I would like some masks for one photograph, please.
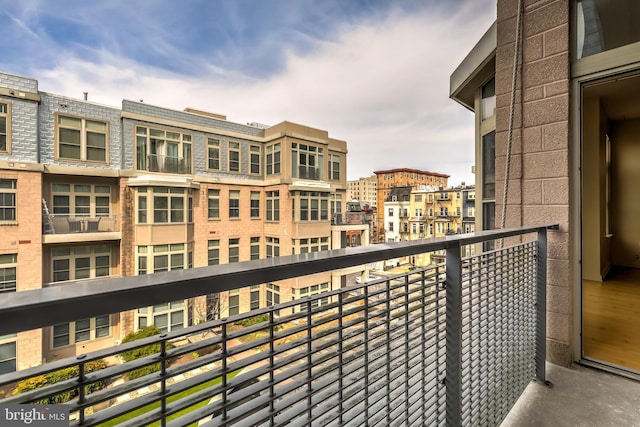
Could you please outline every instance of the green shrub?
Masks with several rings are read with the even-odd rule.
[[[30,378],[21,381],[13,391],[14,395],[37,389],[66,380],[78,377],[79,368],[76,366],[71,367]],[[75,398],[79,394],[79,390],[76,388],[50,397],[33,402],[37,404],[55,404],[67,402]],[[107,363],[103,360],[98,360],[85,363],[85,373],[93,372],[107,367]],[[85,394],[89,394],[105,387],[107,384],[103,381],[97,381],[85,386]]]
[[[235,324],[241,326],[247,327],[255,325],[261,323],[270,321],[269,320],[269,314],[265,313],[265,314],[255,316],[237,321]]]
[[[120,354],[120,357],[126,362],[132,361],[137,359],[156,354],[159,354],[161,350],[161,345],[159,342],[127,351]],[[140,339],[149,337],[160,334],[161,330],[154,326],[147,326],[129,334],[122,340],[122,343],[132,342]],[[148,365],[127,373],[126,375],[129,380],[134,379],[157,372],[161,369],[161,365],[159,361],[158,363]],[[167,350],[173,347],[168,342],[166,348]]]

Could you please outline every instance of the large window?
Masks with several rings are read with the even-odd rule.
[[[312,180],[323,180],[323,148],[305,144],[292,143],[292,177],[296,178]]]
[[[260,308],[260,285],[252,285],[250,289],[250,310],[256,310]]]
[[[319,192],[313,192],[299,191],[296,195],[298,210],[299,208],[299,221],[324,221],[328,220],[328,207],[329,193]]]
[[[239,314],[240,304],[240,298],[239,291],[240,290],[236,289],[235,290],[231,290],[229,291],[228,300],[228,312],[229,316]]]
[[[78,320],[78,321],[52,326],[52,347],[56,348],[88,341],[94,339],[102,338],[110,336],[110,315],[104,315],[93,318]]]
[[[191,195],[189,189],[168,187],[140,187],[138,190],[138,224],[151,223],[151,218],[154,224],[179,223],[184,223],[193,218],[190,214],[190,206],[192,206],[190,201]]]
[[[273,175],[280,174],[281,156],[281,143],[277,143],[266,147],[266,175]]]
[[[208,265],[216,265],[220,264],[220,240],[208,240]]]
[[[241,151],[240,144],[236,142],[228,142],[228,172],[240,172]]]
[[[159,304],[153,306],[140,308],[136,311],[137,323],[137,329],[152,325],[160,329],[164,333],[183,328],[185,325],[186,300],[180,300],[171,302]]]
[[[56,215],[82,217],[108,217],[110,214],[110,205],[111,189],[109,185],[74,184],[54,183],[52,186],[52,193],[53,201],[52,212]]]
[[[208,158],[208,169],[213,170],[220,170],[220,141],[217,139],[207,138],[208,154],[207,152]]]
[[[108,125],[106,122],[81,118],[66,116],[58,114],[56,118],[57,157],[61,159],[69,159],[86,161],[107,162],[108,138]]]
[[[240,190],[229,190],[229,218],[240,218]]]
[[[136,127],[136,169],[157,172],[186,174],[191,172],[191,162],[192,150],[191,135],[178,132],[168,131],[143,127]]]
[[[250,194],[250,214],[251,218],[259,218],[260,216],[260,192],[256,192],[252,191]]]
[[[329,283],[324,283],[300,288],[299,291],[299,297],[301,298],[308,297],[319,294],[329,292],[330,288]],[[323,297],[318,299],[313,300],[310,304],[312,308],[320,306],[329,304],[329,297]],[[308,307],[308,303],[303,303],[299,305],[300,311],[305,311]]]
[[[260,237],[251,237],[250,240],[250,259],[252,260],[259,259],[260,257]]]
[[[259,175],[261,174],[261,155],[262,155],[260,146],[250,145],[250,168],[249,170],[250,174]]]
[[[214,189],[210,189],[208,192],[208,220],[216,219],[220,219],[220,190]]]
[[[110,276],[111,272],[110,268],[111,264],[111,247],[108,245],[91,245],[89,246],[59,247],[53,248],[51,252],[52,258],[52,282],[87,279]]]
[[[191,268],[192,252],[191,244],[177,243],[179,244],[170,244],[150,246],[137,246],[137,273],[138,275]]]
[[[338,213],[342,213],[342,195],[340,194],[331,194],[330,197],[330,201],[331,213],[334,214]]]
[[[482,136],[482,194],[483,216],[483,230],[495,228],[495,130]]]
[[[17,261],[17,254],[6,254],[4,255],[0,255],[0,293],[7,292],[11,292],[16,290],[16,283]]]
[[[232,238],[230,239],[229,240],[229,245],[228,249],[229,251],[228,262],[230,263],[239,262],[240,260],[239,252],[240,248],[240,239],[238,238]]]
[[[280,240],[279,238],[271,237],[266,237],[266,256],[267,258],[276,257],[280,256],[280,250],[279,243],[280,245]]]
[[[4,101],[0,101],[0,153],[10,153],[11,149],[11,104]]]
[[[16,211],[17,181],[14,179],[0,179],[0,222],[14,222],[17,220]]]
[[[280,217],[279,191],[267,191],[266,194],[266,221],[279,221]]]
[[[333,154],[329,154],[329,179],[332,180],[340,180],[340,156],[338,155]]]
[[[298,249],[298,253],[305,253],[321,251],[329,249],[329,237],[314,237],[312,238],[308,238],[300,239],[296,242],[294,239],[294,244],[298,243],[297,244]]]
[[[14,334],[0,337],[0,375],[16,371],[16,335]]]

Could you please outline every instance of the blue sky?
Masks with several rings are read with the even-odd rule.
[[[447,98],[450,74],[495,19],[495,0],[183,0],[95,0],[0,0],[0,53],[0,71],[36,78],[42,91],[80,98],[85,90],[92,101],[118,106],[122,99],[143,99],[148,103],[181,110],[187,106],[227,115],[229,121],[274,124],[287,120],[327,130],[332,137],[348,141],[348,179],[354,179],[380,169],[410,167],[450,174],[452,183],[473,182],[473,114]]]

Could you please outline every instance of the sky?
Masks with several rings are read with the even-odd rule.
[[[189,107],[226,115],[230,122],[274,125],[285,120],[328,131],[330,137],[347,141],[347,178],[351,180],[372,175],[374,171],[395,168],[413,168],[451,175],[450,184],[473,183],[474,132],[473,114],[449,98],[449,77],[495,19],[495,0],[93,0],[0,0],[0,53],[0,71],[38,79],[40,91],[81,98],[86,90],[91,101],[118,107],[124,98],[179,110]]]

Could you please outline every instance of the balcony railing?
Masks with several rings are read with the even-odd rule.
[[[111,232],[118,231],[117,215],[101,216],[80,216],[64,214],[43,214],[43,234],[59,234],[82,233]]]
[[[331,225],[359,225],[368,224],[372,219],[372,215],[361,212],[345,212],[341,213],[336,213],[332,214]]]
[[[148,171],[153,172],[158,172],[180,174],[191,174],[191,166],[184,158],[164,155],[148,155]]]
[[[199,421],[204,425],[273,425],[499,425],[532,378],[545,380],[547,227],[535,227],[496,231],[425,241],[409,241],[313,253],[71,285],[8,294],[0,312],[0,335],[222,291],[427,252],[446,251],[446,263],[312,296],[87,354],[0,376],[0,387],[68,367],[78,367],[78,377],[0,400],[2,404],[39,402],[75,389],[76,398],[66,404],[75,426],[95,425],[110,420],[128,425],[145,425],[160,420],[162,425],[183,426]],[[89,373],[88,363],[150,344],[158,344],[158,353]],[[461,247],[516,236],[518,243],[468,258],[461,257]],[[125,382],[119,380],[128,372],[150,364],[158,364],[160,371]],[[263,323],[238,329],[236,321],[264,314]],[[195,352],[201,355],[182,364],[174,361]],[[88,393],[88,384],[108,385]]]

